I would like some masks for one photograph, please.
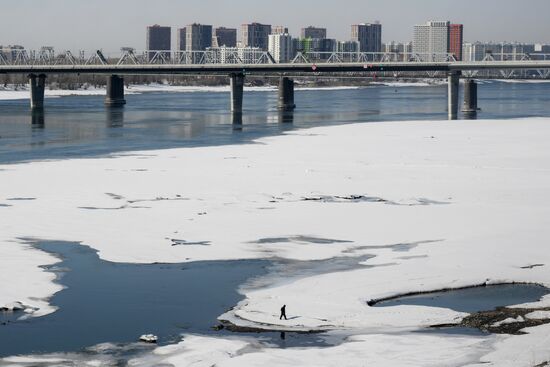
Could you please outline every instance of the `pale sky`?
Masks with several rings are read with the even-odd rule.
[[[54,46],[56,50],[101,49],[107,52],[117,52],[121,46],[130,46],[142,51],[145,46],[145,29],[147,25],[158,24],[179,27],[195,22],[237,28],[242,24],[255,21],[268,24],[289,26],[291,33],[297,36],[301,28],[308,25],[323,26],[328,29],[328,37],[346,40],[350,39],[350,24],[379,21],[383,24],[383,42],[412,40],[412,25],[432,20],[448,20],[465,25],[465,41],[477,40],[512,41],[540,43],[550,43],[550,0],[339,0],[335,1],[319,0],[150,0],[0,0],[2,17],[0,23],[0,45],[19,44],[32,49],[45,45]]]

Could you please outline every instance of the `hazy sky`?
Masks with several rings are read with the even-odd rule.
[[[255,21],[276,25],[288,26],[292,34],[298,35],[301,27],[309,25],[327,26],[329,38],[350,39],[350,24],[380,20],[383,25],[383,41],[407,41],[412,39],[412,25],[431,20],[448,20],[465,24],[465,40],[482,40],[536,42],[550,43],[550,0],[315,0],[136,0],[0,0],[2,16],[0,23],[0,44],[21,44],[28,48],[37,48],[43,45],[51,45],[58,49],[102,49],[106,51],[116,51],[122,46],[130,46],[142,50],[145,46],[145,27],[156,23],[176,27],[195,22],[238,28],[240,24]]]

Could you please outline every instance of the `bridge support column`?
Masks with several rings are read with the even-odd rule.
[[[287,77],[281,77],[279,82],[278,97],[278,106],[279,110],[290,111],[295,109],[294,96],[294,80]]]
[[[231,99],[231,103],[230,107],[233,114],[242,114],[243,106],[244,82],[244,74],[230,74]]]
[[[477,95],[478,89],[477,83],[471,79],[467,79],[464,84],[464,103],[462,111],[469,115],[476,115],[478,108],[478,100]]]
[[[44,104],[45,84],[46,76],[43,74],[38,75],[38,76],[34,74],[30,74],[29,77],[30,89],[31,97],[30,99],[31,109],[44,109]]]
[[[124,79],[116,75],[112,75],[108,77],[107,84],[107,94],[105,100],[105,105],[111,107],[118,107],[122,106],[127,103],[124,98]]]
[[[459,90],[460,76],[460,72],[451,72],[448,76],[448,116],[450,120],[456,120],[458,117],[458,112]]]

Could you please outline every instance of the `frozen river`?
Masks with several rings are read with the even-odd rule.
[[[496,344],[519,341],[469,332],[415,334],[431,325],[451,324],[477,308],[536,302],[547,293],[538,287],[498,294],[478,303],[482,289],[451,295],[416,297],[384,307],[368,307],[368,300],[475,285],[518,282],[550,285],[549,260],[544,244],[547,233],[549,175],[546,119],[510,120],[519,117],[550,117],[550,83],[481,82],[479,121],[445,121],[446,86],[383,86],[296,91],[296,112],[282,116],[276,109],[276,91],[255,88],[246,92],[242,125],[233,124],[227,111],[228,93],[219,88],[188,92],[155,91],[128,95],[125,109],[105,110],[102,95],[47,98],[45,115],[31,115],[26,100],[0,100],[0,258],[7,259],[0,271],[0,305],[18,301],[39,317],[17,321],[21,313],[0,315],[0,355],[77,351],[102,343],[123,343],[75,354],[49,356],[56,361],[0,360],[11,365],[54,365],[90,354],[100,359],[101,349],[129,348],[141,334],[156,333],[164,346],[151,357],[139,347],[121,359],[143,357],[143,365],[199,360],[207,365],[251,359],[256,364],[274,357],[275,365],[291,365],[306,358],[316,365],[328,365],[348,355],[352,366],[367,359],[381,366],[389,355],[400,356],[395,365],[461,365],[475,361],[506,360],[503,356],[485,357],[491,350],[513,351]],[[212,331],[220,317],[244,327],[264,328],[265,334]],[[288,304],[289,320],[278,320],[280,305]],[[455,306],[471,297],[473,309]],[[547,361],[546,355],[528,356],[526,360]],[[424,356],[432,355],[435,364],[425,363]],[[318,334],[295,334],[309,330],[326,332]],[[380,354],[382,346],[396,349]]]

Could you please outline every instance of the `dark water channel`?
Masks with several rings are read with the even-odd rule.
[[[159,345],[178,341],[182,333],[191,333],[220,335],[229,332],[212,330],[211,327],[217,324],[217,317],[239,302],[243,297],[235,291],[250,278],[265,274],[269,262],[261,260],[199,262],[188,264],[155,264],[151,265],[116,263],[101,260],[93,249],[73,243],[57,242],[42,242],[35,245],[41,249],[61,256],[63,261],[48,268],[59,275],[59,282],[66,288],[52,298],[51,303],[60,309],[50,315],[21,321],[16,321],[23,313],[0,313],[0,356],[36,353],[65,352],[77,351],[101,343],[135,343],[140,335],[151,333],[159,336]],[[257,336],[267,341],[285,347],[323,344],[316,335],[287,334],[282,341],[280,333],[266,333]]]
[[[378,85],[359,89],[296,90],[296,110],[288,115],[277,112],[277,91],[245,91],[242,125],[234,125],[229,110],[229,92],[189,92],[181,93],[153,92],[126,95],[127,105],[121,109],[106,109],[103,104],[104,96],[70,96],[58,98],[46,98],[44,114],[34,114],[30,112],[28,100],[0,100],[0,164],[34,160],[88,157],[120,152],[180,147],[246,143],[257,138],[280,134],[291,129],[340,124],[385,121],[422,120],[447,119],[447,85],[394,87]],[[479,85],[479,105],[482,110],[477,117],[481,119],[539,116],[550,116],[550,83],[508,83],[488,80]]]

